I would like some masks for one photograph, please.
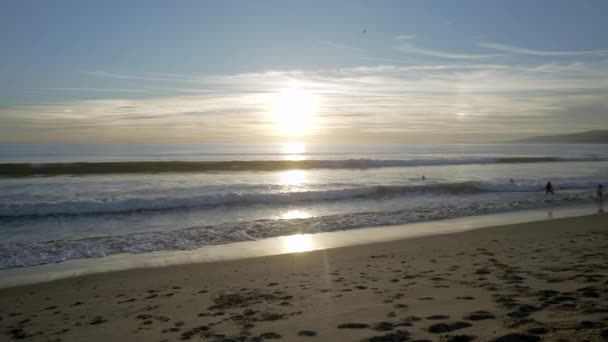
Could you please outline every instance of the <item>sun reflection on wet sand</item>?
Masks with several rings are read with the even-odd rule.
[[[284,248],[285,252],[290,253],[304,252],[313,250],[313,246],[312,241],[309,234],[298,234],[284,237],[283,242],[284,240]]]

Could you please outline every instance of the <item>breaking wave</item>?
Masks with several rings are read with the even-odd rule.
[[[8,163],[0,164],[0,176],[9,177],[103,174],[138,173],[200,172],[225,171],[270,171],[296,169],[359,169],[391,167],[482,164],[509,163],[530,163],[584,161],[599,161],[608,160],[595,157],[566,158],[546,157],[500,157],[496,158],[484,157],[471,158],[402,159],[394,160],[364,159],[330,160],[273,160],[251,161],[151,161],[125,162],[85,162],[63,163]]]
[[[403,210],[354,213],[314,217],[302,219],[260,220],[255,221],[226,223],[215,225],[194,227],[173,231],[160,231],[137,233],[115,236],[90,237],[76,240],[56,240],[37,242],[14,242],[0,245],[0,269],[31,266],[53,263],[76,259],[93,258],[122,253],[142,253],[165,250],[192,250],[203,246],[253,240],[286,235],[337,231],[377,226],[402,224],[519,210],[589,203],[589,192],[557,194],[549,199],[540,194],[519,198],[486,200],[481,202],[471,202],[463,201],[459,204],[441,205],[432,208],[420,207]]]
[[[376,186],[310,191],[303,191],[256,193],[238,193],[234,192],[186,197],[134,198],[119,199],[109,198],[45,202],[7,203],[0,204],[0,218],[31,216],[66,215],[85,215],[147,211],[158,211],[179,209],[258,204],[265,205],[277,205],[312,202],[333,201],[359,199],[385,199],[411,195],[432,194],[451,194],[455,195],[496,192],[537,192],[542,191],[543,185],[536,182],[521,183],[473,182],[450,183],[400,186]],[[596,183],[592,180],[587,181],[573,181],[560,183],[559,188],[563,190],[572,189],[584,189],[593,188]]]

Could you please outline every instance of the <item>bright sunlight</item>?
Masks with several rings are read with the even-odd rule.
[[[295,170],[290,170],[284,171],[279,174],[280,178],[280,182],[282,185],[293,186],[298,186],[306,182],[306,172],[303,170],[297,170],[293,169]]]
[[[305,153],[305,146],[303,143],[297,142],[289,142],[285,144],[284,144],[282,149],[284,154],[283,158],[287,160],[304,160],[305,158],[306,157],[302,154]]]
[[[287,154],[300,154],[305,152],[305,146],[303,143],[299,142],[289,142],[283,145],[283,152]]]
[[[276,94],[273,104],[273,114],[276,121],[282,132],[289,135],[299,135],[305,133],[311,126],[313,117],[317,104],[317,100],[315,95],[309,91],[298,88],[287,88]]]
[[[293,235],[284,237],[284,245],[285,251],[289,253],[293,253],[309,251],[313,250],[313,247],[310,235],[306,234],[297,234]]]
[[[297,209],[295,210],[290,210],[286,212],[281,215],[281,219],[302,219],[311,217],[311,214],[304,210]]]

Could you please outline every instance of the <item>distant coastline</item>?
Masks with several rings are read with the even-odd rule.
[[[566,144],[571,143],[581,143],[608,144],[608,130],[595,130],[591,131],[577,133],[553,135],[538,136],[510,141],[510,143],[562,143]]]

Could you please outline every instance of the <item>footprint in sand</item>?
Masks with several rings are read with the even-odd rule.
[[[526,331],[531,334],[540,335],[547,334],[550,330],[546,328],[542,327],[537,327],[535,328],[531,328]]]
[[[411,341],[410,333],[406,331],[397,331],[393,333],[389,333],[385,335],[371,337],[367,339],[363,341],[370,342],[394,342],[407,341]]]
[[[475,339],[475,336],[467,335],[453,335],[446,340],[446,342],[467,342],[471,341]]]
[[[345,323],[337,326],[338,329],[362,329],[369,328],[369,326],[368,324],[358,323]]]
[[[274,332],[268,332],[260,334],[260,337],[264,339],[281,339],[282,337],[281,335]]]
[[[496,319],[495,315],[489,312],[479,310],[481,311],[476,311],[464,317],[464,319],[469,320],[475,321],[492,319]]]
[[[298,336],[305,336],[312,337],[317,335],[318,334],[314,331],[310,330],[303,330],[299,332],[298,331]]]
[[[535,342],[540,340],[540,337],[533,335],[524,334],[518,333],[510,333],[512,334],[505,335],[500,337],[495,340],[495,342]]]
[[[472,324],[465,322],[454,322],[452,323],[440,323],[432,325],[428,328],[429,332],[438,334],[439,333],[445,333],[469,327],[473,326],[472,325]]]

